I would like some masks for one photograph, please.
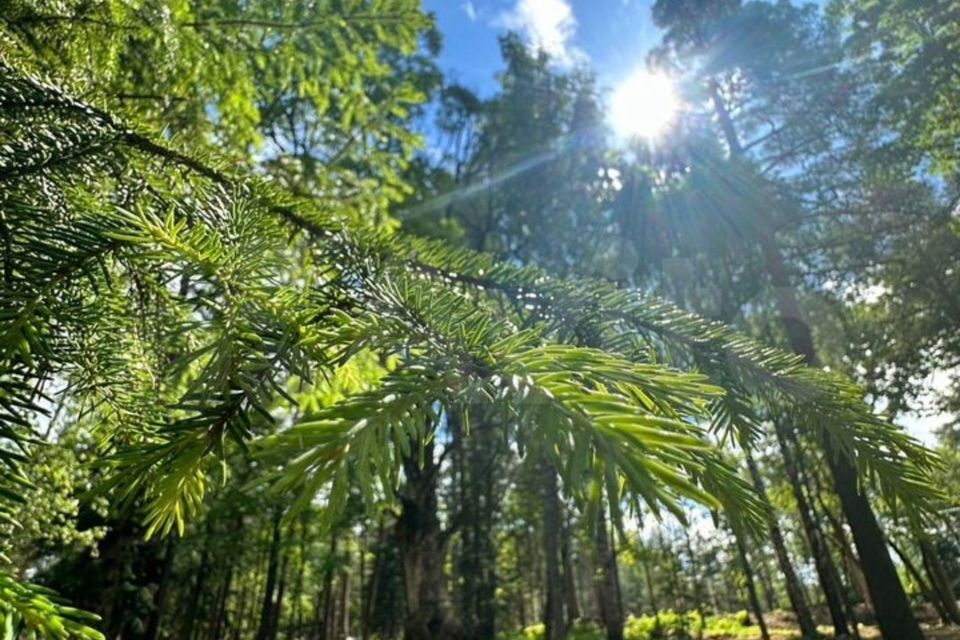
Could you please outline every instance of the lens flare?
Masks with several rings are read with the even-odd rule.
[[[649,140],[654,140],[665,132],[674,120],[680,107],[680,100],[671,79],[663,74],[640,69],[628,77],[614,92],[611,99],[609,115],[610,122],[616,135],[622,138],[640,137]]]

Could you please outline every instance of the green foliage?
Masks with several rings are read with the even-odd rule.
[[[52,591],[31,583],[18,581],[6,573],[0,571],[0,613],[4,638],[12,639],[19,637],[20,629],[25,628],[36,637],[63,640],[70,638],[80,638],[86,640],[104,640],[104,636],[89,625],[99,620],[98,616],[81,611],[63,604]]]
[[[750,618],[746,611],[708,618],[705,625],[697,612],[678,613],[671,610],[665,610],[654,615],[628,616],[624,628],[624,640],[692,640],[701,636],[701,630],[704,637],[737,638],[758,638],[758,627],[750,623]],[[600,640],[607,636],[596,624],[577,622],[567,637],[571,640]],[[544,624],[535,624],[514,633],[501,634],[501,640],[541,640],[544,636]]]
[[[875,119],[874,125],[895,132],[895,141],[885,143],[901,155],[900,161],[915,162],[932,161],[934,170],[948,176],[957,174],[956,142],[960,134],[958,127],[958,106],[954,98],[958,84],[955,43],[960,34],[957,18],[960,6],[956,0],[932,0],[924,2],[861,0],[833,0],[827,8],[847,29],[848,56],[857,61],[858,71],[874,90],[870,92],[870,113]]]
[[[229,481],[232,460],[256,455],[257,482],[269,481],[274,495],[297,493],[288,520],[320,498],[328,528],[359,494],[368,509],[395,501],[404,461],[432,441],[452,411],[498,411],[504,435],[521,454],[553,462],[568,494],[590,510],[605,491],[615,516],[643,508],[684,519],[686,500],[728,510],[738,526],[760,530],[766,515],[752,490],[726,459],[725,441],[751,442],[760,411],[779,411],[847,454],[887,498],[919,516],[939,497],[925,480],[936,460],[929,452],[865,408],[858,387],[662,301],[600,281],[561,277],[432,241],[419,240],[368,223],[407,190],[399,176],[415,142],[404,127],[409,107],[423,98],[406,71],[395,74],[385,60],[413,52],[430,23],[409,1],[273,5],[247,2],[228,13],[219,5],[78,3],[55,15],[26,4],[4,17],[0,43],[0,166],[4,283],[0,296],[0,464],[0,516],[13,515],[29,457],[31,415],[42,410],[46,392],[72,404],[97,428],[103,495],[142,512],[147,536],[183,532],[200,513],[214,480]],[[8,571],[0,599],[12,623],[52,637],[95,636],[72,610],[49,603],[35,587],[13,581]],[[129,74],[153,78],[145,84],[164,97],[142,111],[128,106]],[[270,181],[250,176],[253,152],[267,136],[279,149],[263,163],[272,166]],[[75,43],[36,35],[33,26],[78,23],[84,36]],[[281,124],[304,111],[308,132]],[[296,384],[319,396],[298,404]],[[50,391],[50,380],[66,383],[63,392]]]
[[[646,615],[638,617],[629,616],[625,624],[624,635],[631,640],[655,640],[659,638],[675,638],[679,640],[686,640],[697,637],[703,625],[698,613],[694,612],[678,613],[671,610],[667,610],[652,616]]]

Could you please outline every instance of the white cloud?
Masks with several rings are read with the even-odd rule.
[[[577,22],[568,0],[517,0],[516,5],[511,9],[500,14],[496,21],[496,25],[522,33],[529,41],[533,48],[542,50],[551,56],[558,64],[568,65],[585,56],[584,52],[574,46],[571,42],[576,32]]]
[[[475,6],[471,0],[468,0],[461,5],[469,20],[476,22],[478,14]]]

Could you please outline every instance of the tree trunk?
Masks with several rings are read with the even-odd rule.
[[[919,546],[925,567],[935,591],[940,597],[943,607],[951,623],[960,625],[960,610],[957,605],[957,601],[950,583],[936,550],[931,543],[929,539],[924,533],[920,532],[917,536]]]
[[[272,519],[272,530],[265,588],[261,606],[260,619],[256,635],[256,640],[270,640],[272,627],[274,601],[280,558],[281,532],[281,512],[278,508]]]
[[[657,616],[659,612],[659,607],[655,592],[654,584],[652,578],[650,568],[650,560],[648,556],[648,550],[641,545],[639,549],[640,562],[642,567],[644,578],[648,593],[650,608]]]
[[[574,571],[574,565],[572,561],[571,540],[571,534],[569,520],[565,519],[562,534],[561,551],[563,566],[564,593],[567,612],[567,619],[571,624],[580,618],[581,614],[577,597],[576,578]]]
[[[767,557],[763,552],[759,564],[759,571],[758,571],[764,594],[764,600],[767,611],[772,611],[778,608],[778,599],[768,567]]]
[[[176,549],[177,538],[171,536],[166,543],[162,570],[157,590],[155,596],[146,631],[144,636],[145,640],[156,640],[159,636],[160,624],[169,593],[170,579],[172,572]]]
[[[232,640],[239,640],[243,635],[249,588],[249,580],[244,578],[242,572],[240,576],[241,586],[234,618],[235,621],[233,627]]]
[[[384,570],[384,555],[382,551],[386,535],[383,517],[378,521],[377,545],[374,563],[366,590],[365,605],[362,610],[361,635],[362,640],[367,640],[370,636],[370,630],[375,604],[378,598],[381,575]]]
[[[322,640],[333,640],[335,636],[334,586],[334,581],[336,568],[339,539],[339,531],[334,527],[331,534],[329,557],[325,570],[320,602],[321,602],[319,624],[319,634]]]
[[[908,573],[917,585],[923,596],[937,611],[942,623],[947,624],[951,624],[948,614],[944,607],[940,597],[929,584],[914,562],[904,550],[892,539],[888,539],[889,544],[904,565]]]
[[[233,566],[230,562],[226,569],[226,573],[217,597],[217,602],[215,610],[214,621],[210,634],[211,640],[218,640],[226,636],[227,614],[227,608],[231,593],[233,574]]]
[[[597,519],[596,528],[597,565],[599,570],[597,574],[597,588],[601,619],[608,640],[623,640],[624,626],[624,618],[622,604],[620,598],[616,557],[608,531],[608,525],[601,497],[601,505]]]
[[[341,585],[337,618],[338,626],[337,640],[342,640],[349,637],[350,625],[349,607],[350,593],[350,573],[346,571],[341,573]]]
[[[303,627],[303,621],[302,600],[306,559],[307,519],[309,515],[305,510],[300,523],[300,530],[298,550],[298,565],[294,587],[292,614],[292,623],[287,625],[286,640],[293,640],[294,632],[300,633]]]
[[[782,422],[777,421],[774,426],[788,479],[796,502],[802,525],[811,553],[822,590],[825,597],[836,637],[840,638],[850,635],[843,605],[839,576],[824,540],[822,532],[813,515],[812,507],[806,496],[805,489],[801,480],[798,462],[799,456],[799,448],[793,449],[797,444],[794,434]]]
[[[446,537],[441,529],[438,513],[437,482],[438,465],[434,462],[433,443],[423,446],[420,452],[414,446],[414,452],[403,461],[406,483],[401,497],[402,509],[396,524],[397,545],[403,568],[406,602],[406,615],[404,623],[404,637],[408,640],[435,640],[455,637],[446,607],[443,561]],[[418,459],[422,450],[423,460]]]
[[[854,542],[863,561],[864,572],[882,634],[888,639],[905,640],[923,640],[923,635],[912,611],[885,543],[884,537],[866,495],[861,492],[855,466],[842,451],[836,451],[829,439],[824,437],[821,443],[834,479],[835,487],[853,534]],[[805,320],[793,286],[789,278],[783,254],[775,239],[772,223],[758,218],[760,246],[766,269],[774,289],[780,321],[793,351],[804,358],[808,366],[819,367],[819,361],[809,327]],[[712,99],[716,113],[733,156],[743,156],[743,149],[722,97],[713,85]]]
[[[187,604],[186,614],[184,618],[185,630],[182,637],[188,640],[193,638],[202,603],[205,593],[205,585],[209,570],[209,539],[212,529],[209,525],[206,529],[206,537],[199,565]]]
[[[282,614],[283,603],[286,591],[287,577],[287,572],[289,561],[289,553],[284,553],[279,572],[279,575],[276,600],[272,607],[268,640],[276,640],[279,630]]]
[[[545,558],[544,562],[546,574],[545,579],[546,596],[543,617],[545,628],[544,640],[558,640],[566,634],[563,612],[563,592],[561,580],[560,531],[562,524],[556,470],[544,461],[545,479],[543,491],[544,509],[543,529]]]
[[[686,549],[690,564],[691,572],[693,579],[693,594],[695,607],[701,621],[697,636],[699,639],[703,639],[704,630],[706,622],[706,614],[704,610],[699,564],[693,550],[688,530],[683,528],[683,533]]]
[[[787,593],[793,610],[796,614],[802,637],[807,638],[817,638],[819,635],[798,577],[788,554],[784,538],[771,503],[767,495],[764,482],[751,451],[747,448],[745,452],[748,469],[754,486],[760,499],[769,510],[769,530],[778,564],[784,580]]]
[[[763,611],[760,604],[755,584],[753,571],[747,555],[746,549],[741,536],[738,532],[734,531],[735,540],[745,580],[749,603],[760,630],[762,640],[770,640],[770,635],[763,616]]]
[[[496,490],[496,470],[499,458],[495,426],[479,412],[470,435],[464,434],[459,414],[452,411],[448,420],[454,440],[454,464],[459,470],[459,492],[458,521],[461,545],[457,566],[459,570],[461,619],[464,634],[476,640],[494,640],[496,633],[496,595],[497,581],[496,570],[497,550],[494,541],[494,528],[498,506],[498,496]]]
[[[887,638],[902,640],[923,640],[923,635],[911,608],[886,545],[884,537],[866,495],[861,492],[859,480],[855,466],[843,452],[837,451],[829,439],[824,436],[821,443],[834,479],[835,488],[852,531],[855,545],[863,562],[864,575],[882,634]],[[780,318],[793,351],[804,358],[809,366],[818,367],[819,363],[809,327],[803,319],[798,301],[787,274],[783,256],[773,237],[772,232],[764,231],[761,235],[761,245],[771,280],[776,292]]]
[[[810,510],[816,522],[820,522],[820,514],[825,517],[830,527],[834,532],[834,539],[840,552],[842,573],[837,567],[835,563],[830,564],[852,635],[856,640],[860,640],[858,616],[851,595],[856,589],[847,589],[843,581],[844,575],[852,585],[853,581],[845,558],[846,554],[853,555],[846,540],[846,536],[842,526],[834,518],[823,500],[824,491],[819,479],[816,467],[806,464],[800,466],[802,480],[812,500],[820,506],[820,513],[815,506],[811,501]],[[818,529],[822,534],[825,542],[829,537],[818,524]],[[802,450],[797,442],[797,455],[802,459]]]

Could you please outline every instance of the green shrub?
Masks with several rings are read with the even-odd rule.
[[[625,622],[624,633],[625,640],[694,640],[700,636],[701,628],[705,638],[718,637],[752,638],[759,636],[759,630],[752,622],[749,613],[744,611],[708,618],[705,625],[698,612],[679,613],[667,609],[655,615],[629,616]],[[577,623],[568,636],[568,640],[604,640],[605,634],[601,628],[591,623]],[[500,634],[499,640],[542,640],[544,636],[544,624],[535,624],[516,632]]]
[[[697,637],[704,623],[697,612],[679,613],[670,610],[666,610],[654,616],[646,615],[638,617],[634,616],[628,616],[625,626],[625,640],[690,640]]]
[[[577,622],[567,637],[567,640],[605,640],[605,633],[595,624],[583,622]],[[520,631],[509,633],[498,634],[498,640],[543,640],[545,633],[545,626],[541,623],[537,623],[526,627]]]

